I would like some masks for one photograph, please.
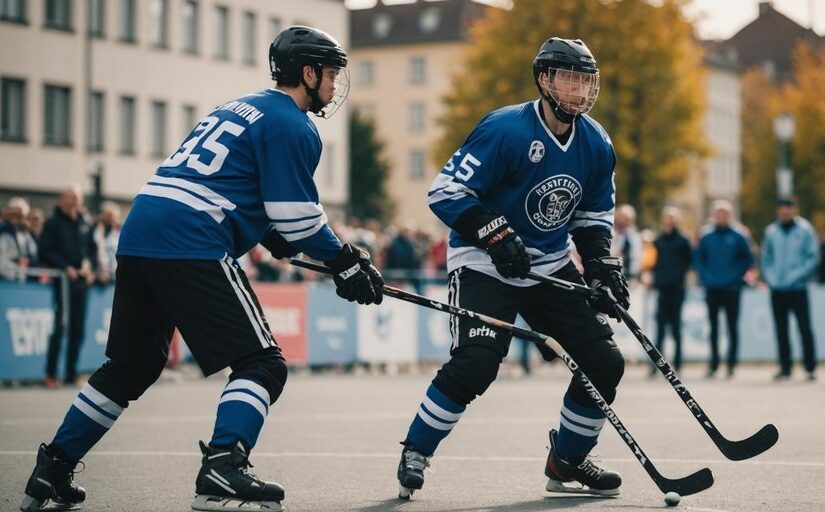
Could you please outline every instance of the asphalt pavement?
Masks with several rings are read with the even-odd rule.
[[[662,495],[612,428],[606,425],[595,452],[603,465],[621,471],[624,481],[619,498],[603,498],[551,495],[544,490],[543,467],[547,451],[547,429],[557,424],[560,404],[569,376],[565,368],[556,364],[542,367],[531,377],[516,377],[508,367],[485,395],[471,404],[452,434],[441,444],[423,488],[409,501],[398,500],[395,473],[403,437],[434,372],[433,368],[393,374],[364,372],[357,374],[292,372],[284,394],[272,410],[251,459],[258,476],[280,482],[286,489],[285,508],[290,511],[457,511],[614,510],[627,511],[665,509]],[[731,379],[704,380],[701,366],[687,367],[683,378],[690,391],[726,437],[741,440],[769,422],[777,425],[781,437],[774,449],[751,460],[735,462],[724,459],[664,378],[648,379],[646,367],[631,366],[613,408],[662,474],[674,479],[708,466],[714,473],[715,485],[701,494],[683,497],[677,509],[709,512],[780,511],[825,511],[825,382],[804,382],[800,372],[791,382],[773,383],[773,367],[744,367]],[[75,478],[89,492],[85,511],[189,511],[199,459],[197,440],[210,438],[216,402],[224,383],[222,375],[203,380],[191,376],[183,379],[163,379],[124,412],[113,429],[85,459],[86,469]],[[16,510],[39,443],[50,439],[78,389],[17,388],[0,390],[0,510]]]

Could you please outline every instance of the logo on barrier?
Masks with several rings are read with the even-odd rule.
[[[5,311],[6,320],[9,326],[13,354],[18,357],[44,355],[46,351],[54,320],[54,311],[50,309],[36,308],[10,308]]]

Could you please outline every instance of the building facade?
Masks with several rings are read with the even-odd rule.
[[[410,4],[384,5],[379,1],[373,8],[350,11],[351,71],[352,85],[350,95],[353,106],[375,122],[377,135],[384,144],[386,158],[391,168],[387,189],[396,206],[395,222],[425,229],[439,229],[443,227],[440,220],[431,213],[427,204],[427,191],[440,165],[433,162],[431,151],[441,132],[436,120],[446,112],[442,99],[449,89],[452,72],[458,62],[459,54],[466,44],[468,27],[490,7],[468,0],[445,0],[437,2],[418,1]]]
[[[194,125],[215,106],[235,97],[272,86],[269,76],[268,47],[275,33],[292,24],[306,24],[322,29],[348,47],[347,13],[342,0],[45,0],[3,0],[0,15],[0,119],[0,201],[11,195],[29,195],[35,204],[50,205],[56,192],[71,184],[79,184],[87,193],[93,189],[91,175],[100,173],[103,197],[123,201],[129,201],[162,160],[175,150]],[[347,201],[348,154],[347,113],[345,109],[328,120],[317,120],[325,148],[316,178],[323,201],[333,209],[344,207]]]

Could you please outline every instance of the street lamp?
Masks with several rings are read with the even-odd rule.
[[[779,164],[777,170],[777,185],[778,197],[788,197],[792,195],[793,191],[793,174],[790,163],[790,142],[794,136],[795,128],[795,119],[793,115],[787,113],[783,113],[776,117],[773,122],[774,133],[779,141]]]

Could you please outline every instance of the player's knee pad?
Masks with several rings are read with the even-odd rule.
[[[138,364],[116,360],[110,360],[103,364],[89,379],[88,384],[111,400],[123,407],[128,407],[128,402],[136,400],[158,379],[165,365],[166,359],[159,357],[153,362],[146,362]]]
[[[469,403],[478,396],[482,395],[496,378],[501,361],[501,357],[495,349],[481,345],[473,345],[461,347],[454,352],[451,360],[442,367],[433,381],[436,388],[458,403],[465,405]]]
[[[625,361],[618,347],[612,339],[606,338],[584,345],[571,354],[581,369],[608,403],[612,403],[616,395],[616,389],[624,373]],[[569,389],[578,403],[589,403],[590,399],[589,395],[582,384],[577,379],[573,379]]]
[[[288,369],[280,350],[276,347],[270,347],[243,357],[235,361],[230,365],[233,371],[229,381],[241,378],[248,378],[256,381],[266,389],[270,396],[270,405],[274,403],[283,391],[287,380]]]

